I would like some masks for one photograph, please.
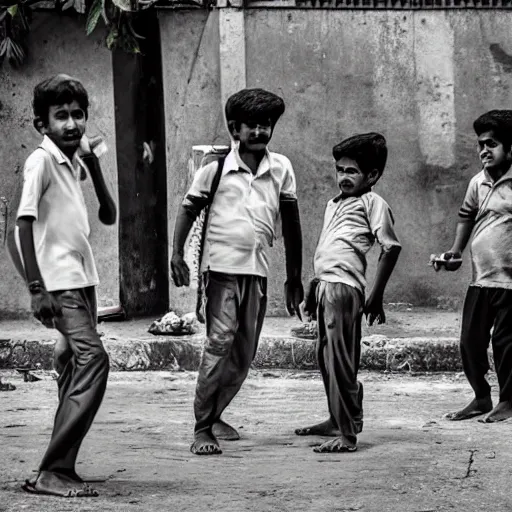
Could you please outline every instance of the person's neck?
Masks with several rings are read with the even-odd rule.
[[[507,164],[508,165],[503,167],[492,169],[487,169],[487,172],[491,178],[493,182],[497,182],[498,181],[509,171],[512,164],[512,162]]]
[[[239,148],[239,155],[242,161],[248,166],[254,176],[256,174],[260,164],[264,157],[266,152],[264,150],[256,152],[244,150],[243,148]]]

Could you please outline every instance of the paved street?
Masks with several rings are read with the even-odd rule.
[[[319,437],[299,438],[293,434],[293,429],[324,418],[326,409],[321,380],[315,372],[253,372],[224,418],[240,429],[242,440],[222,443],[224,455],[206,458],[194,456],[188,451],[193,423],[192,404],[196,374],[192,372],[112,373],[105,401],[81,452],[78,472],[88,480],[93,480],[101,494],[99,498],[76,500],[27,495],[19,488],[23,479],[33,474],[48,440],[56,402],[56,383],[50,379],[27,384],[12,371],[2,371],[0,378],[15,385],[16,391],[0,393],[0,436],[3,463],[0,470],[0,511],[149,511],[252,512],[313,511],[330,512],[353,511],[376,512],[507,511],[512,509],[509,489],[512,473],[511,423],[484,425],[477,422],[450,423],[441,419],[442,414],[464,403],[471,395],[464,378],[457,374],[427,376],[362,373],[361,378],[365,384],[365,429],[360,438],[359,451],[351,454],[315,454],[311,448],[322,441]]]

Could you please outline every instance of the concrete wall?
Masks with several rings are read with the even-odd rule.
[[[335,193],[331,147],[354,132],[381,131],[390,144],[387,169],[376,189],[390,204],[395,214],[397,230],[404,247],[398,267],[388,287],[386,301],[446,305],[459,304],[470,276],[468,260],[459,274],[435,274],[428,265],[430,253],[450,248],[458,207],[469,179],[479,170],[472,120],[489,108],[511,108],[512,62],[512,13],[504,10],[375,11],[258,9],[245,11],[245,74],[247,87],[265,87],[285,97],[287,111],[277,127],[270,147],[291,157],[297,175],[305,245],[304,278],[312,276],[312,258],[321,227],[324,205]],[[162,13],[161,18],[166,99],[168,154],[169,217],[171,233],[178,201],[186,190],[187,160],[192,144],[225,142],[219,81],[217,13]],[[282,292],[284,265],[282,243],[273,252],[269,286],[271,314],[282,312]],[[183,303],[184,294],[171,288],[171,304]],[[378,254],[375,250],[370,259],[374,264]],[[204,27],[202,44],[197,44]]]
[[[85,34],[83,19],[60,17],[56,14],[36,13],[31,28],[30,59],[20,70],[14,70],[5,62],[0,73],[0,160],[2,164],[0,172],[0,195],[8,198],[11,217],[15,214],[21,191],[23,163],[32,150],[37,147],[40,137],[33,127],[31,106],[33,87],[44,78],[60,72],[68,73],[82,80],[90,96],[91,107],[89,113],[88,134],[102,134],[110,150],[104,158],[103,168],[108,184],[117,197],[117,171],[115,151],[114,110],[111,63],[111,53],[104,47],[102,30],[88,38]],[[118,276],[118,246],[117,227],[108,227],[101,224],[97,217],[98,205],[90,179],[83,184],[91,225],[91,240],[96,259],[101,282],[98,292],[99,304],[104,305],[118,302],[119,293]],[[15,273],[7,257],[4,246],[0,246],[0,319],[29,311],[29,298],[22,280]]]
[[[192,146],[198,144],[224,144],[229,143],[221,108],[220,68],[219,51],[220,46],[219,27],[219,11],[174,11],[160,13],[160,24],[162,47],[164,98],[165,102],[167,171],[168,225],[170,242],[172,242],[175,220],[178,207],[190,184],[188,168],[188,161],[192,154]],[[186,312],[195,309],[195,290],[182,288],[178,290],[170,281],[170,308],[177,308]]]

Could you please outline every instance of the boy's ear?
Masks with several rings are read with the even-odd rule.
[[[367,181],[368,185],[372,186],[378,181],[379,177],[379,173],[377,169],[374,169],[370,171],[367,176]]]
[[[40,117],[36,117],[33,122],[34,127],[40,134],[44,135],[46,131],[45,126],[45,125]]]
[[[238,134],[237,125],[236,121],[232,120],[230,121],[228,121],[228,130],[235,140],[238,138]]]

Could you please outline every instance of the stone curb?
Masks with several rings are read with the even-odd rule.
[[[453,371],[458,372],[462,370],[458,338],[451,337],[391,338],[380,335],[372,335],[362,339],[361,369],[382,371],[419,372]],[[180,370],[198,370],[203,342],[203,335],[180,337],[169,337],[161,336],[149,338],[118,341],[104,337],[103,341],[110,358],[111,369],[115,371]],[[260,345],[253,365],[254,369],[285,369],[316,370],[315,341],[283,336],[267,336],[260,339]],[[52,370],[52,358],[54,341],[40,341],[5,339],[0,341],[0,369],[12,369],[22,367],[30,367],[45,370]],[[490,359],[492,365],[492,353]]]

